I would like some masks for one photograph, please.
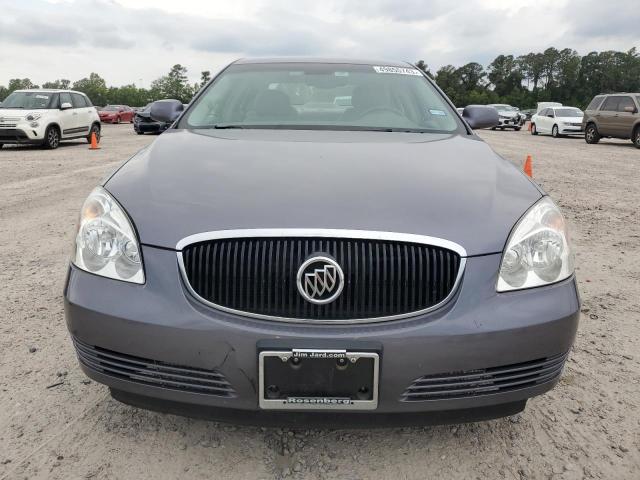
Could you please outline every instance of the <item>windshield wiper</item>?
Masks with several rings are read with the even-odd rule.
[[[217,125],[213,125],[210,127],[200,127],[202,128],[206,128],[223,129],[244,129],[245,127],[241,125],[227,124],[219,124]]]

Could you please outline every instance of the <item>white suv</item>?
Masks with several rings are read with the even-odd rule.
[[[68,90],[31,89],[13,91],[0,105],[0,148],[5,144],[39,144],[50,149],[54,149],[58,147],[61,140],[84,138],[90,141],[92,132],[99,138],[100,132],[100,120],[96,109],[85,94]]]

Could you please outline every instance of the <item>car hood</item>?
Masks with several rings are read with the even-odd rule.
[[[514,111],[508,111],[504,110],[506,111],[498,111],[499,115],[506,117],[514,117],[519,116],[519,113]]]
[[[556,120],[561,122],[568,123],[581,123],[583,119],[583,117],[556,117]]]
[[[501,252],[513,226],[524,212],[541,197],[540,190],[510,163],[500,157],[475,136],[373,132],[242,130],[210,131],[169,130],[116,171],[105,185],[131,216],[143,244],[173,249],[183,237],[207,231],[266,228],[315,228],[384,231],[432,236],[455,242],[465,248],[468,255]]]
[[[47,112],[49,110],[41,109],[33,109],[29,110],[27,109],[20,109],[0,108],[0,118],[18,118],[22,119],[28,114],[32,112],[36,112],[41,113]]]

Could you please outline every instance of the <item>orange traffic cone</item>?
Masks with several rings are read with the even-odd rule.
[[[524,169],[523,167],[524,172],[527,176],[531,177],[533,176],[532,171],[532,157],[531,155],[527,155],[524,165]]]
[[[532,124],[529,120],[528,125],[528,131],[531,132],[532,130]]]
[[[91,150],[95,150],[100,149],[100,146],[98,145],[97,136],[95,132],[92,132],[91,135],[91,141],[89,149]]]

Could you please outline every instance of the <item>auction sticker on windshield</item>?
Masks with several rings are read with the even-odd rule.
[[[422,75],[419,70],[412,68],[399,67],[387,66],[373,66],[374,71],[378,73],[387,73],[407,75],[415,75],[419,76]]]

